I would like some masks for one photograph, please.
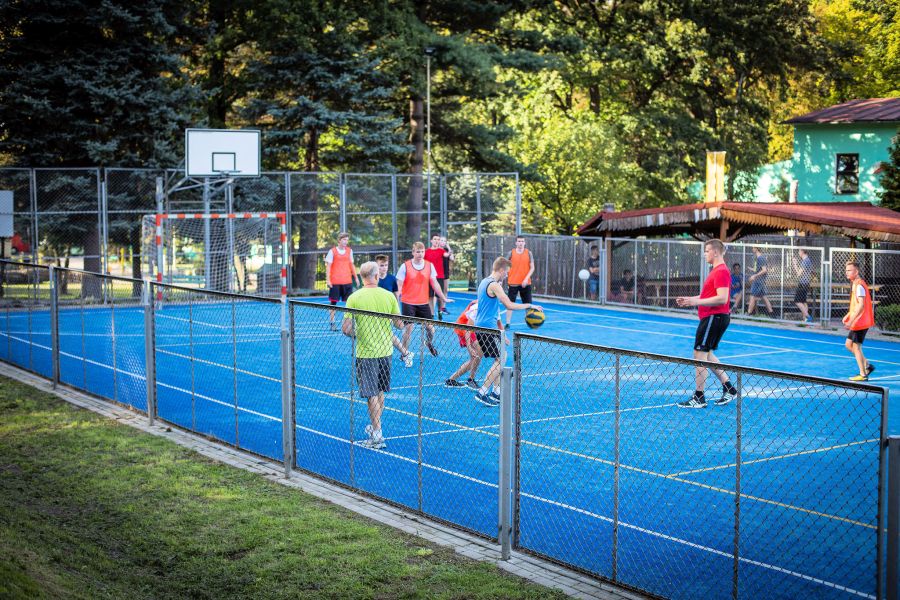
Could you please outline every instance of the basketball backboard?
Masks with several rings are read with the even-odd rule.
[[[259,130],[191,129],[185,129],[185,168],[187,177],[221,177],[225,176],[246,177],[259,177],[261,150]]]

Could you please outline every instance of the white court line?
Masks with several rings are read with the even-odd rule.
[[[826,452],[880,441],[878,438],[864,440],[810,450],[801,451],[757,459],[742,461],[741,466],[752,464],[762,463],[800,456]],[[737,467],[736,463],[729,464],[703,468],[680,472],[670,474],[670,476],[675,477]]]
[[[831,354],[799,349],[787,349],[755,343],[727,340],[728,345],[734,345],[747,346],[755,348],[765,348],[771,350],[785,351],[818,356],[823,356],[831,358],[848,358],[849,356]],[[561,323],[615,330],[616,331],[626,331],[645,334],[651,334],[655,332],[646,330],[625,328],[621,327],[571,321],[557,321],[557,323]],[[669,333],[665,336],[687,339],[693,339],[696,336],[671,333]],[[900,366],[900,362],[894,362],[883,360],[877,360],[877,364],[887,364]]]
[[[738,556],[738,561],[782,573],[838,590],[866,598],[870,598],[874,600],[875,596],[822,579],[772,564]],[[618,520],[618,526],[636,531],[655,537],[704,551],[729,559],[733,559],[733,553],[723,551],[669,535]],[[540,502],[559,507],[609,523],[614,523],[613,519],[581,508],[532,494],[521,492],[521,496]]]

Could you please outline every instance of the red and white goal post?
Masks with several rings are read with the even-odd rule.
[[[287,270],[289,247],[287,236],[286,212],[259,213],[161,213],[144,216],[144,252],[157,282],[181,283],[205,289],[263,295],[280,295],[283,300],[287,295]],[[157,294],[157,301],[162,299],[161,287]]]

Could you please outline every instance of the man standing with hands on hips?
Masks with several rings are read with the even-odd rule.
[[[675,300],[680,307],[698,306],[699,325],[696,332],[693,356],[695,360],[716,363],[720,363],[714,353],[730,322],[730,311],[729,294],[731,282],[730,272],[724,260],[725,246],[719,239],[711,239],[704,244],[704,255],[706,260],[713,268],[704,282],[700,295],[689,297],[679,297]],[[705,387],[707,376],[707,368],[698,366],[695,369],[695,390],[691,398],[676,405],[681,408],[706,408]],[[725,405],[737,397],[737,389],[733,386],[724,370],[713,368],[713,372],[722,384],[722,395],[715,401],[715,405]]]

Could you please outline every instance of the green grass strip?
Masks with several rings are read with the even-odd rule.
[[[143,433],[67,403],[14,380],[0,377],[0,598],[53,597],[86,598],[563,598],[561,594],[509,575],[490,564],[467,560],[452,551],[391,529],[303,493],[266,480],[261,476],[217,463],[165,439]]]

